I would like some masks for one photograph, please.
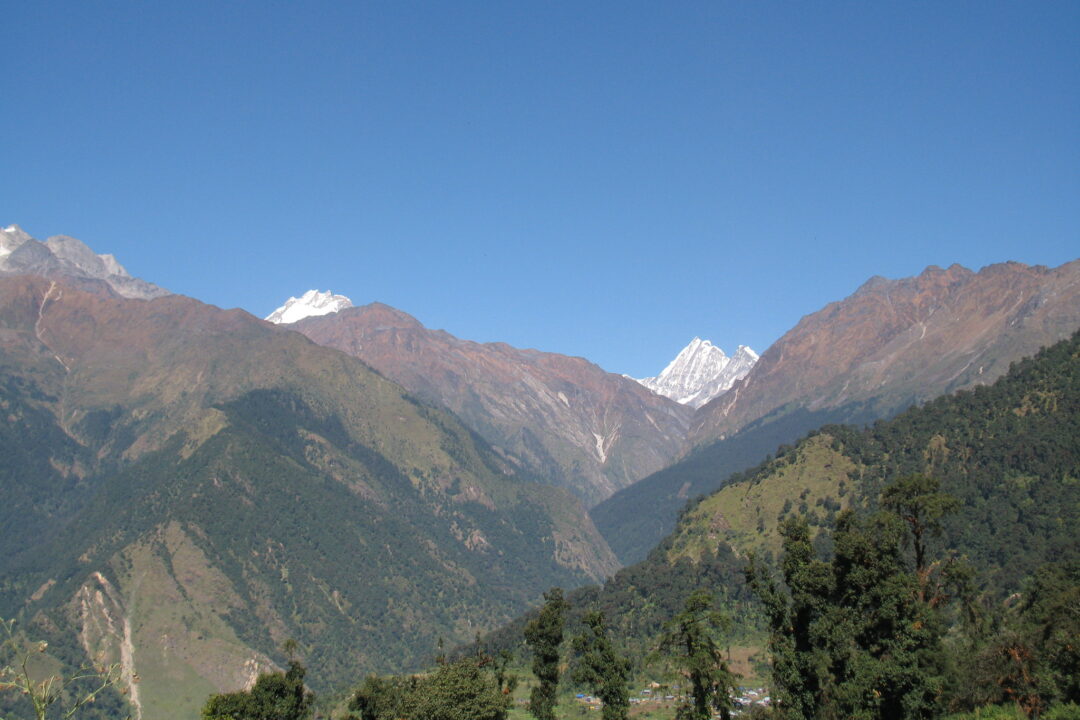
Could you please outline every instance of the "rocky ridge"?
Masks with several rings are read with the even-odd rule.
[[[113,255],[95,253],[81,241],[67,236],[53,236],[42,242],[33,238],[14,223],[0,230],[0,276],[24,274],[65,280],[87,290],[111,292],[126,298],[147,299],[169,295],[169,291],[143,280],[132,277]]]
[[[307,317],[290,326],[318,343],[352,354],[420,397],[451,410],[523,473],[569,489],[591,505],[670,463],[681,452],[692,409],[650,391],[631,379],[607,372],[582,358],[513,347],[503,343],[479,343],[463,340],[441,330],[430,330],[410,315],[379,302],[318,317]]]
[[[808,315],[763,353],[755,367],[728,391],[700,408],[694,417],[688,443],[692,448],[682,459],[591,508],[591,517],[624,564],[641,559],[673,528],[680,510],[691,498],[722,488],[732,474],[753,467],[783,444],[794,442],[811,430],[832,423],[863,424],[890,417],[913,405],[959,389],[988,384],[1002,376],[1013,362],[1070,336],[1080,325],[1080,259],[1053,269],[1010,262],[987,266],[977,273],[956,264],[947,269],[931,266],[917,277],[895,280],[872,278],[850,296]]]
[[[692,423],[691,440],[696,445],[733,434],[754,421],[782,416],[797,407],[813,412],[859,405],[878,417],[887,417],[913,404],[962,388],[991,383],[1004,374],[1011,362],[1069,336],[1080,324],[1080,263],[1079,259],[1054,269],[1011,262],[990,265],[976,272],[955,264],[946,269],[931,265],[916,277],[894,280],[874,276],[850,296],[805,317],[762,355],[759,363],[726,394],[704,405]]]

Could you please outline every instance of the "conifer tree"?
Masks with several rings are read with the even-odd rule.
[[[939,526],[940,519],[956,505],[952,498],[939,492],[936,480],[913,475],[885,488],[881,502],[886,509],[865,519],[848,510],[837,517],[832,561],[817,558],[805,519],[790,519],[781,528],[784,555],[781,567],[785,591],[752,559],[747,571],[748,582],[765,604],[772,632],[770,641],[777,708],[782,718],[797,720],[838,717],[895,720],[934,717],[943,687],[943,623],[939,607],[948,599],[946,566],[930,559],[928,540]],[[914,563],[903,552],[907,544],[914,548]]]
[[[630,661],[618,654],[607,635],[603,613],[591,610],[584,618],[585,630],[573,639],[573,648],[579,659],[572,675],[575,681],[587,685],[593,694],[602,701],[602,720],[627,720],[629,707],[628,683],[630,672]]]
[[[528,622],[524,631],[525,639],[533,654],[532,670],[539,684],[530,692],[530,712],[539,720],[555,720],[554,710],[557,703],[557,691],[559,675],[560,646],[562,642],[567,605],[560,587],[554,587],[544,595],[545,603],[537,617]]]
[[[679,708],[677,718],[688,720],[709,720],[714,709],[719,710],[723,720],[729,720],[732,707],[732,695],[737,677],[729,668],[723,653],[720,636],[730,630],[730,618],[714,609],[714,598],[708,590],[700,589],[688,596],[683,611],[671,620],[660,642],[660,652],[670,655],[690,684],[692,703]]]

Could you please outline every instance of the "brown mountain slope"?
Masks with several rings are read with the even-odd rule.
[[[826,423],[864,423],[891,416],[912,405],[961,388],[990,383],[1005,373],[1010,363],[1069,336],[1080,326],[1080,260],[1053,269],[1010,262],[989,266],[976,273],[955,265],[946,270],[931,266],[919,276],[900,280],[871,279],[851,296],[805,317],[762,355],[752,371],[729,391],[697,410],[689,439],[693,450],[678,462],[622,490],[589,510],[593,520],[624,565],[640,560],[673,528],[680,509],[692,498],[721,488],[733,473],[753,467],[783,444],[792,442]]]
[[[1006,372],[1010,362],[1069,336],[1080,324],[1080,260],[1051,269],[1012,262],[991,265],[975,273],[956,264],[945,270],[932,266],[916,277],[896,280],[874,277],[849,297],[808,316],[768,349],[748,376],[723,395],[702,408],[694,420],[690,438],[695,446],[726,436],[759,419],[780,417],[797,408],[817,412],[861,403],[872,416],[885,417],[915,403],[964,387],[991,383]]]
[[[591,505],[670,463],[682,448],[691,410],[648,390],[631,379],[609,373],[581,358],[515,348],[502,343],[479,343],[461,340],[443,331],[427,329],[414,318],[391,307],[377,303],[318,317],[310,317],[290,325],[316,342],[354,355],[418,396],[452,410],[512,462],[551,483],[567,487]]]
[[[579,503],[567,490],[526,480],[451,414],[418,402],[357,359],[236,310],[224,311],[178,295],[142,301],[90,294],[45,278],[0,277],[0,617],[17,615],[75,666],[88,658],[120,661],[143,678],[135,693],[144,719],[193,717],[210,691],[235,689],[240,678],[281,659],[280,643],[295,637],[322,688],[380,671],[417,667],[429,657],[440,636],[454,643],[510,618],[552,585],[573,586],[608,575],[618,566]]]

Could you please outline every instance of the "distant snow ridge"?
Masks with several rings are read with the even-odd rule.
[[[155,285],[131,276],[112,254],[97,254],[79,240],[66,236],[53,236],[43,242],[37,241],[18,226],[14,224],[0,229],[0,274],[27,274],[50,278],[63,277],[103,281],[122,297],[147,299],[169,295],[168,291]]]
[[[307,317],[324,315],[337,312],[347,308],[353,307],[351,300],[343,295],[333,295],[331,291],[321,292],[314,290],[310,290],[299,298],[291,297],[284,304],[264,319],[277,324],[284,324],[293,323]]]
[[[698,408],[732,387],[735,382],[745,376],[760,357],[749,347],[741,344],[731,358],[709,341],[695,337],[658,376],[635,380],[646,387],[677,402]]]

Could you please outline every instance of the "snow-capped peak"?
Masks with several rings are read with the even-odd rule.
[[[337,312],[353,306],[350,299],[342,295],[333,295],[331,291],[321,292],[317,290],[309,290],[299,298],[291,297],[284,304],[264,319],[279,324],[293,323],[307,317],[324,315]]]
[[[733,356],[733,360],[734,360],[742,356],[748,359],[751,364],[756,363],[760,356],[748,346],[743,345],[739,345],[736,352]]]
[[[757,361],[758,355],[749,347],[741,344],[734,355],[730,357],[709,341],[695,337],[658,376],[636,380],[646,387],[677,402],[698,408],[728,389],[738,380],[745,376]]]

